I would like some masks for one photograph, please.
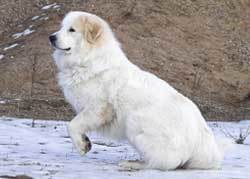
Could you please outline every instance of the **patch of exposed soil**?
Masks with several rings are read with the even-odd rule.
[[[26,175],[21,175],[11,176],[7,175],[3,175],[1,176],[0,177],[0,178],[7,179],[31,179],[33,178]]]

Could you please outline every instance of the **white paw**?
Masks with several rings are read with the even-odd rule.
[[[145,163],[141,161],[135,160],[137,161],[123,161],[118,164],[118,166],[126,170],[137,170],[144,169],[145,167]]]

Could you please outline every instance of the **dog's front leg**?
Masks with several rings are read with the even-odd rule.
[[[91,143],[89,139],[85,134],[87,132],[95,129],[102,125],[102,122],[101,115],[99,115],[99,113],[92,111],[93,112],[85,111],[81,111],[76,117],[72,119],[68,126],[68,131],[74,145],[80,154],[83,155],[87,153],[91,148]]]

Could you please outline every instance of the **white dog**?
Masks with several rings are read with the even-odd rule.
[[[136,169],[152,168],[164,170],[169,170],[179,168],[214,169],[220,168],[223,157],[223,151],[217,143],[213,134],[205,121],[196,105],[190,100],[178,92],[167,83],[152,74],[142,70],[130,62],[122,50],[111,29],[107,23],[98,16],[84,12],[70,12],[64,19],[60,30],[49,37],[50,41],[55,48],[54,59],[59,71],[58,76],[60,85],[68,102],[72,105],[77,114],[69,124],[68,129],[69,133],[76,148],[82,155],[89,151],[91,147],[90,141],[85,133],[89,131],[98,131],[113,137],[120,138],[125,137],[139,152],[143,157],[144,161],[127,161],[120,163],[121,167]]]

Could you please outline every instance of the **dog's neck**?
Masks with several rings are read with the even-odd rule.
[[[98,76],[104,72],[117,67],[123,66],[129,63],[126,56],[122,53],[121,49],[118,47],[119,48],[99,49],[98,49],[84,56],[82,56],[70,54],[64,55],[66,54],[60,54],[60,52],[55,52],[54,57],[59,70],[59,83],[64,83],[60,85],[70,85],[77,84],[81,82],[89,80],[97,76]],[[123,55],[123,57],[121,60],[121,55]],[[62,81],[60,81],[60,79],[65,79]],[[64,80],[66,79],[70,79],[68,80]],[[74,59],[73,61],[71,60]]]

